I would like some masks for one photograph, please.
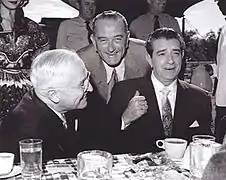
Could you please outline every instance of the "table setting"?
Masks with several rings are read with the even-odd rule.
[[[215,142],[215,138],[213,136],[203,135],[193,137],[193,141],[189,144],[186,140],[178,138],[168,138],[156,141],[156,145],[164,151],[156,153],[149,152],[144,154],[123,154],[113,155],[109,152],[98,150],[89,150],[80,152],[76,158],[54,159],[44,163],[42,163],[42,140],[38,139],[27,139],[20,141],[20,165],[13,165],[13,161],[14,155],[11,153],[0,153],[0,179],[14,179],[18,180],[23,179],[52,180],[56,179],[93,180],[156,180],[186,180],[190,179],[197,180],[201,179],[202,173],[210,157],[220,149],[221,145]],[[1,172],[3,165],[5,170]]]

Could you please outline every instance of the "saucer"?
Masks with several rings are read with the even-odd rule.
[[[18,166],[14,166],[12,170],[9,174],[0,175],[0,179],[3,178],[9,178],[17,175],[21,173],[21,168],[18,164]]]

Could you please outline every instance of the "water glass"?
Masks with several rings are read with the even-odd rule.
[[[208,135],[196,135],[192,137],[192,141],[193,140],[190,144],[190,168],[191,176],[194,178],[199,179],[197,178],[201,179],[203,171],[212,155],[217,152],[220,148],[221,145],[215,142],[215,137]]]
[[[96,150],[91,150],[89,151],[84,151],[78,154],[77,158],[78,178],[80,180],[108,180],[112,179],[111,172],[112,174],[112,164],[113,156],[109,153],[104,151]]]
[[[20,141],[19,140],[20,152],[20,161],[22,172],[21,170],[22,178],[25,180],[31,179],[35,180],[39,180],[41,179],[42,171],[42,140],[40,139],[25,139]]]

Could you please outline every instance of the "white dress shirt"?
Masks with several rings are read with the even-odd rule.
[[[126,60],[123,59],[120,64],[116,67],[115,68],[113,67],[109,67],[111,66],[107,65],[107,63],[103,61],[104,66],[107,74],[107,82],[108,84],[110,80],[114,69],[116,70],[118,81],[120,81],[124,80],[125,69],[125,65],[124,61]]]
[[[154,75],[152,72],[151,78],[154,88],[157,99],[158,105],[160,112],[162,118],[162,103],[163,93],[161,92],[162,90],[165,86],[158,80],[157,79]],[[169,99],[172,111],[172,116],[174,117],[175,104],[176,100],[177,84],[177,80],[173,81],[169,86],[167,86],[168,91],[169,89],[170,91],[168,95],[168,99]]]
[[[155,77],[153,73],[152,72],[151,78],[154,88],[157,99],[158,105],[160,112],[161,118],[162,116],[162,103],[163,93],[161,92],[162,90],[165,86]],[[172,111],[172,116],[174,117],[175,104],[176,100],[177,84],[177,80],[175,80],[168,86],[167,87],[168,91],[169,89],[170,91],[168,95],[168,99],[169,99]],[[121,130],[123,130],[129,126],[130,124],[125,125],[125,124],[122,117],[122,121]],[[151,108],[150,106],[149,108]]]

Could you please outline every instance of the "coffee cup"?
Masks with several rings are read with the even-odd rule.
[[[13,153],[9,153],[4,152],[0,153],[0,175],[5,175],[10,173],[13,167],[14,159],[14,155]]]
[[[163,140],[157,140],[156,143],[157,147],[165,150],[167,155],[168,155],[168,157],[174,160],[179,160],[183,158],[187,145],[187,141],[183,139],[177,138],[167,138]]]

